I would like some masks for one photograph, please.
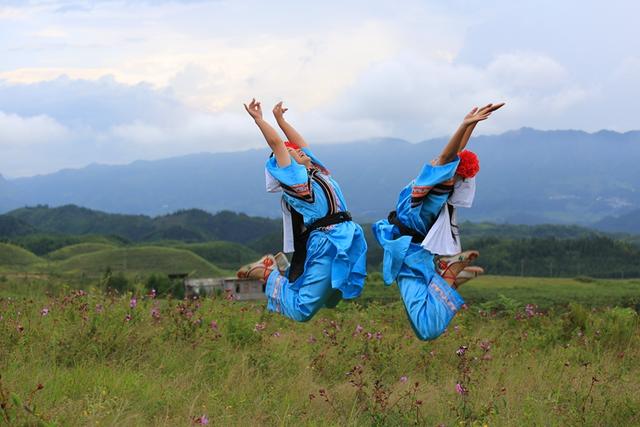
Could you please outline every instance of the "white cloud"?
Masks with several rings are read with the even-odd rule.
[[[62,142],[70,136],[69,131],[62,125],[51,118],[43,115],[32,117],[23,117],[13,114],[6,114],[0,110],[0,146],[8,147],[13,146],[27,146],[46,143],[51,144]]]
[[[33,36],[46,39],[61,39],[66,38],[70,35],[67,31],[62,28],[56,27],[48,27],[37,31],[32,34]]]
[[[524,126],[594,130],[608,126],[619,131],[637,127],[635,108],[639,94],[637,81],[640,59],[628,55],[638,45],[633,18],[604,13],[621,10],[618,4],[610,9],[585,5],[576,10],[582,23],[589,18],[610,29],[607,42],[587,27],[565,22],[565,14],[579,3],[557,5],[547,0],[544,7],[526,5],[526,17],[518,7],[503,0],[489,0],[479,9],[471,9],[467,3],[412,0],[396,4],[379,0],[340,2],[274,2],[124,1],[81,2],[77,1],[5,2],[0,11],[5,36],[0,36],[0,112],[0,135],[13,135],[4,141],[5,156],[0,161],[0,172],[16,175],[40,172],[95,162],[123,162],[203,151],[225,151],[262,146],[264,142],[240,105],[253,96],[261,98],[268,113],[271,104],[282,99],[291,107],[290,117],[310,141],[333,142],[384,136],[421,140],[449,134],[472,105],[503,99],[509,104],[497,117],[481,125],[479,132],[497,132]],[[27,124],[41,130],[26,134]],[[583,61],[588,46],[589,66]]]
[[[511,90],[533,92],[548,92],[565,84],[568,78],[568,72],[563,66],[553,59],[543,54],[523,53],[512,53],[510,54],[501,54],[490,63],[486,71],[488,75],[495,84],[506,87]]]

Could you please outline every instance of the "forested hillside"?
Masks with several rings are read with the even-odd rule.
[[[282,249],[281,220],[256,217],[225,211],[213,214],[197,209],[186,210],[154,218],[141,215],[110,214],[70,205],[57,208],[42,206],[18,209],[0,217],[0,239],[7,244],[2,251],[3,264],[11,267],[13,258],[19,269],[42,262],[64,262],[62,271],[80,271],[91,264],[88,273],[95,274],[102,268],[110,266],[114,259],[121,259],[118,265],[130,267],[137,265],[138,271],[152,272],[159,265],[153,254],[170,259],[170,253],[152,250],[150,248],[170,248],[191,253],[214,266],[230,271],[268,252],[274,253]],[[583,227],[562,225],[539,225],[535,226],[465,222],[460,226],[464,248],[481,250],[481,256],[477,263],[491,274],[564,277],[590,276],[595,277],[640,277],[640,248],[635,242],[640,242],[637,236],[623,235],[610,235]],[[370,224],[362,224],[369,247],[368,264],[370,272],[378,270],[382,259],[382,252],[371,232]],[[144,257],[127,262],[127,257],[134,253],[118,249],[144,246]],[[193,262],[189,261],[182,270],[173,262],[171,269],[186,271]],[[146,264],[142,265],[138,259],[144,259]]]

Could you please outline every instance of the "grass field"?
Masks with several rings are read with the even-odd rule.
[[[54,261],[65,260],[77,256],[104,250],[113,249],[117,246],[111,244],[88,242],[86,243],[82,243],[66,246],[47,254],[47,258]]]
[[[192,301],[156,300],[142,295],[110,296],[96,290],[81,291],[49,286],[42,278],[15,276],[0,284],[0,397],[0,422],[9,425],[137,425],[188,426],[208,421],[212,425],[415,425],[558,425],[640,425],[640,326],[634,309],[611,306],[640,297],[640,284],[633,281],[552,280],[485,277],[463,290],[471,306],[457,315],[446,334],[432,342],[418,342],[410,328],[394,287],[384,288],[374,276],[363,300],[339,305],[336,310],[323,310],[311,321],[301,325],[265,311],[263,302],[241,303],[218,299]],[[376,295],[387,294],[383,304],[376,301]],[[616,295],[619,299],[603,299],[603,295]]]
[[[578,303],[588,307],[620,306],[625,307],[640,308],[640,279],[616,280],[581,277],[571,279],[567,278],[540,278],[486,275],[474,280],[463,286],[460,291],[468,304],[479,305],[489,308],[494,307],[501,310],[507,305],[517,303],[521,305],[532,303],[537,305],[542,309],[548,309],[554,307],[565,307],[572,303]],[[371,301],[384,302],[400,301],[399,293],[393,288],[383,285],[380,273],[370,273],[368,283],[361,298],[363,302]]]
[[[245,246],[236,243],[223,241],[212,241],[214,242],[183,244],[176,244],[175,248],[188,250],[196,254],[211,263],[225,269],[236,270],[243,265],[258,259],[261,255]]]
[[[195,276],[218,276],[222,274],[221,270],[190,251],[170,248],[151,247],[136,247],[111,249],[75,256],[57,264],[55,268],[63,272],[79,271],[89,276],[97,276],[102,274],[108,266],[115,272],[156,273],[191,273]]]
[[[5,267],[16,267],[20,269],[29,266],[36,264],[42,261],[41,259],[32,253],[20,247],[10,244],[0,243],[0,266]]]

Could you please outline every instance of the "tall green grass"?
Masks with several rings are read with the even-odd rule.
[[[0,417],[7,425],[54,425],[191,426],[207,417],[211,425],[312,425],[316,426],[425,425],[478,425],[623,426],[640,424],[640,329],[637,312],[627,308],[589,308],[577,303],[544,311],[532,305],[524,307],[505,297],[481,306],[476,305],[458,314],[445,335],[432,342],[420,342],[413,335],[400,302],[339,305],[336,310],[322,310],[311,322],[299,324],[265,311],[263,303],[236,303],[223,298],[191,301],[157,300],[138,295],[134,304],[129,296],[112,296],[93,290],[64,292],[57,296],[0,298],[0,399],[5,407]]]

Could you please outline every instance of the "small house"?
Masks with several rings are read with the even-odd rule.
[[[186,298],[213,296],[215,295],[224,296],[236,300],[261,300],[266,298],[264,293],[265,285],[262,281],[253,279],[241,279],[233,277],[227,278],[188,278],[184,279],[185,293]]]

